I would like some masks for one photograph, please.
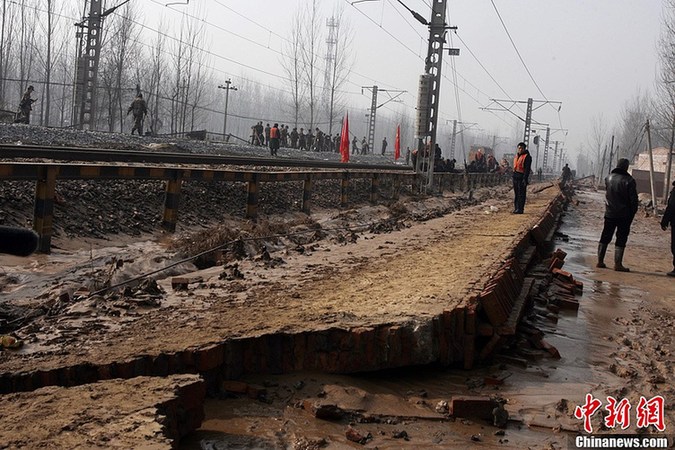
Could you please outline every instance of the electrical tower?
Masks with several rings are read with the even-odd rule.
[[[76,36],[78,40],[78,49],[76,66],[75,89],[75,100],[73,107],[72,124],[81,129],[93,129],[95,120],[97,75],[100,56],[101,42],[101,24],[102,0],[89,0],[89,16],[75,26],[79,27]]]
[[[544,150],[542,165],[544,171],[548,170],[548,151],[549,147],[550,131],[550,127],[546,127],[546,134]]]
[[[328,28],[328,36],[326,40],[325,73],[324,78],[324,94],[325,104],[329,105],[328,117],[329,125],[328,135],[332,135],[332,131],[334,108],[334,99],[337,68],[338,35],[339,31],[339,22],[334,16],[326,19],[326,25]]]
[[[466,131],[479,124],[475,123],[461,122],[453,119],[453,128],[450,145],[449,155],[449,159],[455,159],[456,137]],[[457,131],[457,125],[463,126],[462,130]],[[450,121],[446,121],[446,125],[447,123]],[[463,153],[465,150],[463,148]]]
[[[442,61],[442,54],[445,49],[446,37],[446,29],[456,29],[456,27],[448,27],[445,21],[447,5],[447,0],[433,0],[431,21],[426,23],[429,27],[428,53],[425,62],[425,72],[420,78],[418,101],[417,130],[418,144],[418,154],[416,170],[419,174],[421,168],[420,162],[425,156],[426,143],[429,149],[427,168],[428,173],[427,188],[431,187],[433,183],[433,158],[437,135],[437,131]],[[455,56],[459,53],[457,49],[450,49],[450,54]],[[413,13],[418,20],[422,19]]]
[[[548,167],[553,173],[557,172],[556,162],[557,153],[557,149],[558,143],[562,143],[565,141],[554,141],[555,143],[556,149],[554,150],[554,154],[551,166],[548,165],[549,160],[550,142],[554,142],[550,140],[551,136],[558,132],[563,132],[566,136],[568,131],[567,129],[555,129],[548,127],[547,128],[546,140],[544,152],[543,167],[545,171]]]
[[[529,148],[529,144],[532,124],[542,125],[546,126],[548,124],[543,124],[532,120],[532,113],[547,104],[558,104],[558,110],[559,112],[563,102],[544,100],[534,100],[528,97],[527,101],[508,100],[490,99],[491,103],[487,106],[480,109],[490,111],[495,111],[508,112],[512,114],[522,121],[523,121],[525,125],[523,141]],[[517,104],[527,104],[525,119],[512,110]],[[534,103],[540,103],[540,105],[534,107]],[[492,106],[497,104],[499,108]],[[509,106],[505,106],[505,104],[510,104]]]
[[[451,140],[451,144],[449,153],[449,157],[451,160],[456,158],[455,157],[455,147],[456,143],[457,127],[457,120],[453,120],[453,128]]]
[[[368,135],[367,137],[370,150],[374,152],[374,146],[376,123],[376,113],[377,109],[392,101],[395,101],[399,96],[408,91],[400,90],[379,89],[377,85],[370,87],[362,87],[362,94],[364,89],[371,90],[372,95],[371,98],[371,106],[369,110]],[[381,92],[388,93],[390,98],[386,101],[378,105],[378,93]],[[390,93],[396,93],[398,94],[392,97]]]
[[[97,85],[98,67],[100,58],[102,25],[103,19],[131,0],[125,0],[120,4],[102,12],[102,0],[89,0],[89,15],[80,22],[75,24],[78,29],[76,36],[78,41],[73,110],[71,123],[79,129],[93,129],[95,125],[96,103],[97,97],[96,93]]]

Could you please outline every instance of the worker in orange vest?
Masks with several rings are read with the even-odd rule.
[[[529,184],[529,178],[531,171],[531,166],[532,158],[528,151],[524,142],[520,142],[517,147],[517,153],[514,159],[513,170],[514,204],[514,214],[523,214],[526,200],[527,185]]]

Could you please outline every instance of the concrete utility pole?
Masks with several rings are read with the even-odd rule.
[[[654,170],[653,157],[651,136],[650,125],[649,119],[647,119],[646,124],[646,130],[648,141],[647,146],[648,144],[648,150],[650,165],[650,184],[652,200],[652,205],[655,216],[657,212],[656,205],[656,201],[654,181]]]
[[[229,90],[234,90],[235,91],[239,89],[231,85],[231,80],[229,79],[225,81],[225,85],[219,85],[218,88],[221,89],[225,89],[225,99],[224,118],[223,131],[224,139],[228,140],[227,139],[227,120],[228,110]]]
[[[524,132],[524,136],[523,141],[526,145],[526,147],[529,147],[529,143],[531,124],[532,117],[533,99],[528,97],[527,106],[525,123]]]
[[[546,134],[544,150],[542,166],[543,170],[547,171],[549,170],[548,163],[548,152],[549,148],[550,132],[550,127],[546,127]]]
[[[557,165],[558,147],[559,141],[555,141],[554,153],[553,160],[553,165],[552,169],[555,174],[563,168],[558,168]]]
[[[671,138],[670,142],[669,151],[666,164],[666,171],[664,179],[664,204],[668,203],[668,194],[670,189],[673,154],[673,150],[675,137],[675,106],[674,104],[673,116],[673,120],[671,132]]]
[[[608,166],[608,176],[611,172],[612,168],[612,163],[614,152],[614,135],[612,135],[610,149],[609,161]]]
[[[379,108],[392,101],[394,101],[403,94],[407,92],[403,90],[395,90],[379,89],[378,86],[362,87],[362,94],[364,89],[371,90],[372,94],[370,111],[368,115],[369,119],[368,126],[368,135],[367,137],[369,149],[374,152],[376,123],[376,112]],[[397,93],[397,95],[391,97],[386,101],[378,105],[377,103],[378,99],[378,92]]]
[[[540,100],[534,100],[528,97],[527,101],[510,100],[490,99],[491,103],[481,110],[508,112],[512,114],[525,123],[523,141],[529,148],[529,143],[532,123],[545,126],[548,124],[543,124],[532,120],[532,113],[546,104],[559,104],[558,110],[559,112],[563,102],[556,101]],[[517,104],[527,104],[527,106],[525,118],[521,117],[512,110]],[[540,104],[534,108],[535,103]],[[500,106],[498,108],[492,105]]]
[[[76,33],[78,44],[74,92],[75,100],[73,104],[72,123],[79,129],[93,129],[95,125],[95,120],[97,101],[97,79],[101,48],[102,20],[111,13],[131,0],[126,0],[102,13],[102,0],[89,0],[89,16],[80,22],[75,24],[79,29]],[[83,40],[86,30],[86,41]]]

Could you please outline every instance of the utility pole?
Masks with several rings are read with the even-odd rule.
[[[559,141],[555,141],[554,153],[553,160],[553,165],[552,169],[554,173],[558,173],[557,172],[562,169],[557,167],[558,160],[557,162],[558,151],[558,147]]]
[[[534,123],[538,125],[547,125],[532,120],[532,113],[547,104],[557,104],[559,112],[563,103],[558,101],[538,100],[534,100],[529,97],[526,101],[510,100],[490,99],[491,104],[489,104],[481,110],[508,112],[512,114],[525,123],[523,141],[529,148],[529,143],[531,132],[531,125]],[[518,104],[527,104],[526,114],[524,118],[513,111],[513,108]],[[540,104],[535,107],[535,103]]]
[[[111,13],[131,0],[126,0],[102,13],[102,0],[90,0],[89,16],[80,22],[75,24],[79,29],[75,36],[79,39],[77,56],[75,80],[75,100],[73,106],[72,124],[81,129],[94,129],[95,121],[97,101],[97,79],[101,48],[102,20]],[[86,28],[86,41],[83,40],[85,33]]]
[[[416,19],[429,27],[428,53],[425,62],[425,72],[420,78],[418,101],[417,128],[418,148],[418,154],[416,172],[420,172],[420,160],[428,157],[427,169],[428,173],[426,189],[430,189],[433,184],[433,174],[434,152],[437,136],[437,129],[441,79],[442,57],[446,40],[446,30],[453,30],[458,27],[448,27],[445,21],[447,0],[432,0],[432,10],[431,21],[428,22],[408,8]],[[459,55],[459,49],[449,49],[449,55],[454,56]],[[427,157],[425,144],[428,144],[429,153]]]
[[[468,130],[475,126],[479,124],[475,123],[461,122],[453,119],[453,129],[451,139],[451,144],[449,154],[450,159],[455,159],[456,138],[458,135],[462,135],[463,132]],[[457,125],[464,126],[458,132]],[[446,124],[450,122],[446,121]]]
[[[529,143],[531,124],[532,117],[533,99],[528,97],[527,104],[526,117],[525,121],[524,134],[523,142],[526,144],[526,148],[529,147]]]
[[[646,130],[648,141],[647,146],[648,144],[648,150],[650,165],[650,182],[652,201],[652,205],[655,216],[657,211],[656,206],[656,202],[654,180],[654,170],[653,157],[651,136],[650,125],[649,119],[647,119],[646,124]]]
[[[223,135],[225,140],[227,141],[227,120],[228,110],[229,90],[234,90],[235,91],[239,89],[231,85],[232,81],[228,78],[225,82],[225,85],[219,85],[218,88],[221,89],[225,89],[225,103],[224,114]]]
[[[369,110],[368,134],[367,138],[369,147],[371,151],[374,151],[376,123],[376,112],[379,108],[392,101],[395,101],[399,96],[408,91],[400,90],[395,90],[379,89],[378,86],[362,87],[362,94],[364,89],[371,90],[372,94],[371,101],[371,106]],[[378,105],[377,103],[378,99],[378,92],[395,93],[398,95],[391,97],[386,101]]]
[[[376,85],[371,87],[372,91],[371,106],[369,115],[368,132],[368,145],[370,150],[374,152],[374,138],[376,121],[377,101],[378,89]]]
[[[670,188],[672,167],[673,151],[675,136],[675,105],[673,105],[673,121],[671,131],[671,137],[668,155],[666,165],[666,171],[664,179],[664,204],[668,202],[668,193]]]
[[[326,59],[326,68],[324,84],[330,90],[328,102],[329,104],[329,132],[328,134],[332,136],[332,132],[335,96],[335,92],[337,77],[337,63],[339,28],[339,21],[333,16],[326,19],[326,25],[329,30],[328,36],[326,40],[327,47],[325,61]]]
[[[611,138],[610,153],[608,166],[608,176],[611,172],[612,168],[612,162],[614,154],[614,136],[613,134]]]
[[[450,151],[449,155],[450,159],[455,159],[455,147],[456,143],[457,125],[457,120],[453,120],[453,129],[452,133]]]
[[[543,163],[542,161],[543,170],[547,171],[551,168],[549,167],[548,166],[548,155],[549,147],[550,131],[550,127],[547,127],[546,129],[545,148],[544,146]]]

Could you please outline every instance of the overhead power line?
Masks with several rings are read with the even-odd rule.
[[[528,74],[530,78],[538,90],[541,95],[548,101],[548,99],[541,89],[530,71],[517,47],[495,3],[494,0],[490,0],[499,19],[509,39],[521,62]]]

